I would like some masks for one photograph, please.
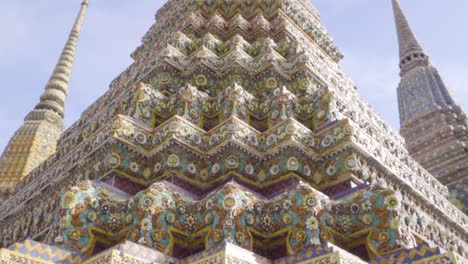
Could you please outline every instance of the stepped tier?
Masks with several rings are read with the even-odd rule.
[[[96,134],[89,136],[80,147],[63,155],[64,165],[53,170],[33,195],[25,194],[31,198],[28,203],[9,210],[10,214],[22,218],[32,213],[35,217],[20,225],[11,216],[2,223],[12,226],[4,230],[3,244],[18,240],[22,236],[36,234],[54,243],[57,236],[53,231],[54,217],[65,209],[58,209],[60,201],[64,202],[71,195],[64,196],[62,185],[74,186],[74,192],[79,190],[83,179],[99,179],[114,192],[110,197],[119,197],[123,200],[146,189],[153,182],[171,182],[186,191],[175,191],[170,193],[189,193],[200,196],[217,189],[233,179],[262,197],[273,199],[279,195],[296,189],[301,181],[329,195],[332,199],[325,197],[330,203],[343,203],[350,197],[356,197],[362,188],[350,189],[357,184],[364,187],[370,183],[379,184],[378,175],[387,172],[360,147],[348,120],[330,121],[326,105],[332,100],[328,92],[298,98],[286,89],[279,89],[269,98],[257,99],[236,84],[227,88],[225,93],[215,99],[189,85],[181,88],[177,94],[167,96],[147,85],[141,84],[135,90],[128,116],[119,115]],[[423,230],[412,220],[414,209],[406,198],[399,198],[399,207],[405,211],[398,219],[409,219],[402,224],[402,228],[411,228],[425,240]],[[341,234],[341,227],[334,226],[338,231],[328,231],[329,236],[344,243],[354,237],[350,234]],[[310,106],[317,105],[310,112],[292,111],[292,101],[299,105],[301,101]],[[398,246],[411,246],[416,241],[406,232]],[[254,115],[268,124],[261,131],[253,127],[257,122],[252,119]],[[211,120],[215,112],[219,114],[208,130],[202,129],[206,119]],[[443,233],[444,227],[434,221],[432,234]],[[266,110],[252,114],[252,104]],[[378,251],[379,245],[375,242],[375,257],[384,253]],[[351,208],[348,204],[346,215],[350,214]],[[410,192],[403,191],[401,195],[410,195]],[[204,108],[203,104],[210,104],[211,108]],[[85,227],[80,233],[89,233]],[[198,109],[195,115],[190,112],[194,109]],[[73,205],[87,204],[83,201]],[[356,219],[362,224],[365,219]],[[376,219],[376,215],[365,218]],[[33,228],[23,229],[22,225]],[[70,159],[74,155],[80,159]],[[359,223],[352,223],[353,228]],[[35,207],[29,207],[38,202]]]
[[[184,86],[174,94],[161,92],[145,84],[139,84],[131,97],[131,108],[126,107],[129,116],[119,115],[106,125],[95,126],[100,128],[88,136],[85,131],[77,142],[84,141],[71,149],[71,143],[62,145],[54,158],[62,158],[55,162],[62,165],[46,172],[41,181],[36,181],[12,198],[20,200],[23,194],[27,202],[13,208],[11,203],[4,204],[4,217],[13,216],[18,212],[38,202],[37,197],[43,196],[40,192],[59,190],[61,186],[70,184],[83,179],[101,179],[108,182],[119,181],[132,186],[127,188],[134,193],[143,189],[154,181],[172,179],[197,194],[215,188],[213,184],[235,179],[247,184],[256,191],[264,194],[283,189],[291,183],[302,180],[329,195],[333,195],[355,184],[375,181],[382,177],[388,179],[399,177],[385,169],[386,163],[375,162],[371,154],[361,144],[368,139],[352,126],[352,120],[333,121],[330,104],[334,100],[330,93],[323,90],[299,98],[287,89],[277,87],[270,96],[259,100],[235,82],[223,92],[212,97],[190,85]],[[419,192],[406,189],[400,185],[399,190],[408,198],[403,199],[409,220],[416,216],[425,217],[420,212],[416,213],[408,201],[424,199],[424,195],[416,196]],[[45,217],[56,203],[49,200],[33,207]],[[422,189],[426,184],[409,175],[408,181],[399,184],[416,184]],[[406,222],[424,236],[423,227],[419,227],[419,223],[410,220]],[[38,230],[28,230],[31,234],[45,232],[48,221]],[[5,242],[13,238],[15,228],[11,226],[9,235],[5,234]],[[445,227],[434,222],[438,228],[432,231],[442,233]],[[16,221],[10,217],[4,224],[15,226]],[[449,225],[467,225],[462,222],[453,223]],[[56,195],[48,198],[57,199]]]
[[[230,263],[253,264],[284,264],[289,263],[308,264],[323,263],[338,264],[361,264],[368,263],[332,244],[326,243],[300,251],[293,255],[272,260],[259,255],[228,242],[221,243],[209,249],[181,259],[177,259],[166,255],[158,251],[129,241],[125,241],[88,259],[51,246],[28,240],[22,243],[18,243],[8,249],[0,249],[0,259],[9,263],[26,263],[36,264],[55,263],[74,264],[83,263],[87,264],[110,263],[126,264],[130,263],[143,264],[161,263],[165,264],[176,263],[181,264]],[[442,263],[459,264],[464,263],[462,258],[456,254],[443,252],[437,248],[430,248],[426,246],[422,246],[409,250],[405,250],[400,253],[378,258],[370,263],[377,264],[382,264],[405,263]]]
[[[108,239],[117,240],[121,237],[127,237],[131,240],[177,257],[176,243],[195,243],[189,247],[198,247],[197,243],[207,250],[223,240],[229,241],[250,250],[262,244],[261,240],[275,237],[287,252],[276,252],[280,255],[290,255],[309,247],[318,245],[334,236],[337,242],[341,240],[348,241],[362,236],[372,255],[379,255],[399,248],[405,244],[401,239],[399,228],[399,216],[397,210],[400,205],[400,199],[394,192],[378,189],[357,191],[353,197],[349,197],[337,203],[331,203],[328,197],[316,191],[306,184],[293,185],[285,191],[267,197],[257,194],[234,183],[226,183],[216,190],[198,197],[167,182],[158,182],[131,198],[120,197],[104,186],[96,185],[91,182],[82,182],[78,186],[68,189],[62,194],[60,216],[51,235],[55,243],[83,254],[89,254],[96,241],[96,236],[104,236]]]

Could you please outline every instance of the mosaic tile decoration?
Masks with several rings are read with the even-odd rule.
[[[415,248],[402,250],[396,253],[387,255],[387,256],[378,257],[372,262],[375,263],[381,264],[388,263],[410,263],[410,262],[424,259],[441,254],[440,248],[431,248],[425,245],[422,245]]]
[[[279,264],[298,263],[302,261],[309,260],[335,252],[335,246],[329,243],[326,243],[321,245],[309,248],[299,252],[293,255],[278,259],[273,262],[273,264]]]
[[[76,253],[61,249],[55,246],[52,246],[33,241],[34,240],[27,240],[21,243],[16,243],[9,247],[8,249],[14,252],[37,259],[42,260],[46,262],[69,264],[81,263],[85,258]]]
[[[126,255],[132,256],[138,258],[143,259],[150,262],[163,263],[176,262],[177,260],[160,252],[150,248],[141,245],[130,241],[126,241],[112,248],[117,251],[121,252]]]

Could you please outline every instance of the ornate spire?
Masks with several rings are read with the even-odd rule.
[[[403,75],[410,70],[415,67],[423,65],[427,67],[430,63],[429,58],[426,54],[417,40],[409,24],[407,19],[402,10],[399,4],[398,0],[392,0],[393,7],[399,43],[400,63],[401,75]]]
[[[392,0],[398,36],[400,51],[401,80],[397,90],[400,116],[401,134],[405,139],[409,154],[429,172],[449,188],[454,203],[468,214],[468,206],[459,201],[467,201],[466,189],[468,188],[468,153],[467,148],[468,120],[462,109],[458,106],[438,71],[430,62],[427,56],[416,39],[399,5],[397,0]]]
[[[402,126],[409,120],[417,116],[427,112],[445,108],[456,105],[445,83],[436,68],[431,65],[429,58],[421,47],[409,25],[408,21],[399,4],[398,0],[392,0],[398,37],[400,53],[400,69],[401,81],[398,90],[398,97],[400,108],[400,122]]]
[[[9,142],[0,158],[0,203],[3,194],[10,192],[15,185],[49,157],[56,151],[56,145],[64,127],[63,123],[65,99],[68,91],[70,77],[75,55],[75,51],[85,12],[88,5],[88,0],[83,0],[80,11],[58,62],[48,82],[37,106],[27,115],[23,124],[15,133]]]
[[[75,56],[75,52],[85,13],[88,6],[88,0],[83,0],[80,11],[77,17],[61,55],[52,75],[49,80],[41,97],[39,102],[35,108],[36,110],[47,109],[52,110],[58,113],[63,119],[64,113],[64,108],[66,95],[67,95]]]

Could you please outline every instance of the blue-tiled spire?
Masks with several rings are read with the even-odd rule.
[[[398,97],[401,127],[400,132],[405,139],[409,154],[427,170],[449,188],[451,201],[467,214],[468,211],[467,197],[468,181],[468,120],[465,113],[455,102],[437,69],[431,64],[430,60],[415,37],[404,14],[401,9],[397,0],[392,0],[397,30],[400,52],[400,73],[401,79],[398,89]]]
[[[447,87],[436,68],[431,65],[429,58],[417,40],[399,4],[398,0],[392,0],[394,13],[399,45],[401,80],[398,90],[398,94],[401,126],[405,122],[416,116],[438,109],[445,108],[449,106],[455,105],[454,101]]]

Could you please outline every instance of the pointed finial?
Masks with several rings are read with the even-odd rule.
[[[399,44],[400,61],[401,75],[403,75],[412,68],[423,65],[430,65],[428,57],[417,40],[409,24],[407,19],[402,10],[399,4],[398,0],[392,0],[393,8],[395,19]]]
[[[68,92],[72,69],[75,57],[75,52],[85,13],[88,6],[88,0],[82,0],[81,8],[70,33],[68,39],[57,64],[45,88],[44,92],[40,98],[40,102],[35,107],[36,110],[44,110],[46,109],[54,111],[59,114],[63,119],[64,115],[64,109],[66,96]]]

